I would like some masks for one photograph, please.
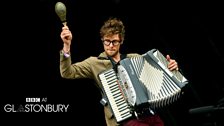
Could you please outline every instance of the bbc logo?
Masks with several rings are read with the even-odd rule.
[[[40,102],[40,98],[26,98],[26,102]]]

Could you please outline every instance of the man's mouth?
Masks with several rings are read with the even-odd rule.
[[[116,50],[109,50],[107,51],[111,51],[111,52]]]

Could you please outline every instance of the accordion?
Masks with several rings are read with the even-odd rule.
[[[179,71],[175,70],[171,72],[167,67],[168,63],[166,59],[159,50],[153,49],[142,55],[135,57],[130,58],[126,58],[120,61],[115,70],[114,68],[102,72],[99,75],[107,101],[115,118],[118,123],[134,116],[138,116],[141,111],[147,109],[153,113],[152,109],[157,109],[168,105],[176,101],[180,97],[182,93],[182,88],[189,82]]]

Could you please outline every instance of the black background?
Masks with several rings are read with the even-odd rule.
[[[115,16],[121,19],[126,27],[126,38],[121,51],[123,53],[136,52],[142,54],[153,48],[158,48],[163,54],[170,54],[172,58],[176,60],[185,76],[190,82],[182,99],[161,112],[161,116],[168,125],[177,125],[179,126],[199,124],[202,116],[194,116],[188,113],[189,109],[202,106],[215,105],[224,96],[223,69],[224,71],[223,39],[223,9],[219,3],[167,3],[140,1],[118,0],[63,0],[67,8],[67,22],[69,27],[73,34],[73,41],[71,49],[73,63],[74,62],[80,61],[90,56],[97,56],[103,49],[100,41],[99,30],[105,20],[111,16]],[[9,1],[5,4],[2,3],[1,14],[1,63],[2,69],[1,80],[1,114],[5,114],[7,119],[17,118],[21,115],[17,113],[5,113],[3,107],[6,104],[23,104],[26,97],[33,97],[48,98],[48,103],[57,104],[69,104],[70,106],[68,113],[23,113],[24,118],[44,120],[50,123],[70,123],[73,125],[80,123],[84,125],[104,125],[104,121],[103,108],[99,102],[101,97],[92,80],[80,79],[82,80],[68,80],[61,78],[59,70],[59,51],[62,47],[62,42],[60,38],[60,34],[62,25],[54,10],[56,0],[36,0],[34,1]],[[49,119],[51,115],[54,119]]]

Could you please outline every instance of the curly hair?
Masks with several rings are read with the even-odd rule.
[[[103,26],[102,26],[100,30],[100,35],[102,39],[104,36],[105,36],[117,34],[119,34],[119,36],[121,40],[121,42],[123,42],[125,34],[125,28],[122,21],[116,18],[111,17],[106,21],[105,21]]]

